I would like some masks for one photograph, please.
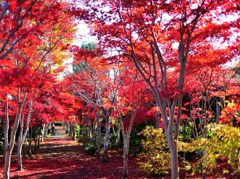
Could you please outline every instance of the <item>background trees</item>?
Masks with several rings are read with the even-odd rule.
[[[153,1],[149,0],[145,1],[106,1],[101,2],[87,1],[84,5],[83,11],[80,11],[79,17],[85,19],[91,28],[92,34],[97,36],[99,41],[99,47],[103,49],[113,49],[128,57],[128,59],[134,62],[136,68],[148,84],[154,96],[156,102],[156,106],[160,109],[161,117],[163,120],[166,137],[171,155],[171,160],[172,178],[178,178],[178,161],[176,140],[178,139],[179,123],[181,116],[183,90],[185,78],[186,68],[190,66],[191,61],[208,61],[208,59],[214,58],[214,65],[220,65],[215,62],[225,63],[238,55],[236,39],[238,38],[239,31],[237,23],[238,19],[236,10],[237,2],[232,3],[215,1],[186,1],[182,2],[172,1]],[[174,117],[175,109],[177,109],[177,118]],[[224,44],[224,46],[219,46],[215,43]],[[236,36],[233,38],[233,32]],[[89,14],[85,15],[88,10]],[[217,10],[221,7],[221,11]],[[232,53],[228,53],[230,49]],[[206,59],[206,51],[208,55]]]
[[[9,173],[11,156],[15,141],[17,130],[20,122],[21,130],[18,140],[18,148],[19,169],[22,169],[21,154],[22,145],[28,131],[29,125],[34,126],[33,123],[30,123],[31,115],[35,101],[39,96],[45,84],[49,89],[56,80],[53,79],[57,77],[57,66],[61,64],[63,59],[66,58],[66,54],[59,52],[66,47],[67,41],[71,40],[73,31],[72,27],[71,18],[67,12],[68,8],[66,3],[64,3],[53,1],[29,1],[25,2],[6,1],[1,4],[1,40],[2,38],[0,54],[1,53],[0,71],[1,79],[1,85],[3,97],[1,100],[4,105],[3,114],[5,141],[5,149],[4,153],[5,159],[4,174],[4,178],[9,178]],[[9,129],[11,129],[11,137],[8,138]]]
[[[178,140],[185,142],[191,142],[195,139],[205,140],[211,133],[207,127],[209,123],[227,123],[235,126],[239,126],[239,64],[232,70],[229,61],[239,60],[239,16],[237,0],[229,2],[213,0],[191,1],[163,1],[147,0],[113,1],[105,0],[98,2],[93,0],[85,1],[75,1],[70,5],[63,1],[32,0],[30,1],[3,1],[0,6],[0,77],[0,90],[1,120],[4,124],[5,156],[4,179],[9,177],[10,160],[18,127],[20,131],[18,138],[18,151],[19,169],[22,169],[21,154],[22,146],[28,131],[30,135],[43,127],[42,134],[48,124],[57,120],[65,121],[68,130],[75,139],[76,124],[81,123],[83,129],[87,129],[89,140],[92,146],[97,146],[97,158],[99,159],[103,147],[102,158],[103,162],[108,162],[108,154],[109,144],[114,136],[119,145],[123,142],[124,165],[123,177],[127,176],[127,162],[131,135],[134,125],[146,121],[148,117],[155,121],[155,128],[163,128],[171,158],[171,178],[179,178],[178,151]],[[89,26],[92,35],[97,36],[98,43],[85,43],[80,47],[74,46],[69,50],[69,42],[73,40],[78,18],[85,21]],[[74,73],[68,74],[63,78],[58,75],[64,71],[63,60],[70,58],[70,53],[74,56],[73,65]],[[206,152],[202,152],[203,157],[202,164],[205,165]],[[205,169],[203,168],[203,177],[205,177]]]

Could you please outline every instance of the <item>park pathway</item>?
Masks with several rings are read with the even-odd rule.
[[[40,144],[40,147],[30,158],[27,154],[23,156],[23,165],[24,171],[16,171],[17,165],[16,159],[14,156],[11,165],[11,178],[34,179],[93,179],[98,178],[111,179],[120,178],[121,174],[122,164],[122,159],[121,152],[109,152],[109,163],[104,164],[100,161],[97,160],[95,156],[86,155],[83,150],[83,147],[77,141],[73,141],[65,132],[62,126],[56,126],[55,132],[55,136],[48,136],[43,143]],[[129,170],[132,175],[131,179],[132,178],[141,178],[142,173],[137,169],[139,168],[134,158],[131,166]],[[3,166],[3,162],[0,160],[0,170],[2,171]],[[1,179],[1,173],[0,176]]]
[[[11,179],[79,179],[118,179],[121,177],[122,167],[122,150],[109,150],[109,162],[104,164],[100,161],[97,160],[95,156],[91,156],[84,153],[83,146],[76,141],[73,141],[65,132],[62,126],[56,126],[55,135],[53,136],[48,136],[44,142],[40,144],[40,148],[36,150],[30,158],[27,154],[23,155],[23,165],[24,171],[16,171],[17,165],[16,156],[13,155],[12,159],[10,177],[11,175]],[[130,155],[129,162],[129,179],[141,179],[162,178],[167,179],[171,177],[151,177],[146,173],[140,171],[137,159]],[[0,179],[2,178],[3,164],[3,157],[4,156],[0,155]],[[196,178],[191,176],[188,178]]]
[[[88,168],[86,160],[97,160],[93,157],[89,156],[86,157],[82,150],[82,146],[76,141],[74,141],[67,135],[62,126],[56,126],[55,131],[55,135],[53,136],[50,135],[46,137],[45,141],[40,144],[40,148],[34,153],[30,159],[27,155],[23,155],[23,165],[24,171],[16,171],[16,162],[17,161],[13,160],[11,170],[11,178],[34,179],[63,179],[92,178],[96,177],[90,177],[96,175],[92,171],[88,171]]]

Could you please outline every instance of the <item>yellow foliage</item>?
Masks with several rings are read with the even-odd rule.
[[[201,150],[204,151],[204,154],[200,161],[204,167],[206,171],[206,173],[209,173],[213,171],[213,169],[216,169],[217,165],[217,159],[224,158],[228,159],[228,163],[234,170],[233,174],[237,172],[240,172],[240,129],[238,128],[226,125],[214,124],[210,124],[212,125],[208,125],[209,137],[205,139],[202,139],[196,140],[190,143],[186,143],[184,142],[178,141],[178,151],[187,152],[192,152],[197,150]]]
[[[143,153],[139,156],[143,159],[147,161],[145,162],[140,162],[140,166],[144,171],[155,174],[159,175],[162,174],[166,174],[170,168],[170,156],[169,151],[167,147],[167,143],[165,139],[165,136],[162,130],[163,129],[156,129],[151,126],[147,126],[139,135],[143,135],[146,139],[141,141],[142,146],[144,150],[144,153]]]

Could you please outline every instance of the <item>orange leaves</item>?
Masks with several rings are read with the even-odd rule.
[[[235,119],[237,123],[240,123],[240,105],[239,103],[234,101],[234,100],[227,102],[227,106],[225,107],[221,113],[220,122],[225,124],[226,123],[231,125],[235,123],[234,122]]]
[[[102,100],[102,105],[104,109],[109,110],[112,106],[113,108],[113,105],[109,99],[104,97]]]

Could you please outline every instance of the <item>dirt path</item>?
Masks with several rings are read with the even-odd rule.
[[[17,167],[16,156],[12,156],[11,172],[10,174],[12,179],[14,178],[29,179],[94,179],[98,178],[107,179],[118,179],[121,177],[122,165],[122,155],[120,151],[109,151],[109,163],[104,164],[96,159],[96,157],[87,155],[84,153],[83,148],[78,142],[72,140],[65,132],[62,127],[56,127],[56,135],[47,137],[45,141],[41,145],[39,149],[33,154],[31,158],[26,155],[23,156],[23,165],[24,171],[16,171]],[[129,160],[129,179],[148,179],[153,178],[144,173],[139,170],[139,166],[136,158],[130,157]],[[0,155],[0,179],[2,178],[3,164],[3,156]],[[201,178],[200,175],[196,176],[183,177],[180,173],[180,178]],[[227,174],[226,176],[220,178],[234,178]],[[154,177],[155,179],[160,178],[170,178],[169,176],[167,177]],[[210,176],[209,175],[209,179],[215,178]]]
[[[82,147],[78,142],[74,141],[69,138],[65,132],[62,127],[56,127],[56,135],[46,138],[45,142],[41,144],[40,149],[30,158],[27,156],[23,156],[23,165],[24,171],[16,171],[17,167],[15,157],[13,157],[11,168],[11,178],[15,177],[27,179],[29,178],[34,179],[43,179],[47,178],[56,179],[64,179],[103,178],[107,179],[108,178],[120,178],[121,175],[122,161],[121,153],[117,152],[110,153],[109,158],[110,162],[106,164],[96,160],[96,157],[84,154]],[[142,178],[143,174],[138,170],[138,166],[135,159],[131,160],[129,172],[130,174],[130,178]],[[3,164],[2,157],[0,157],[0,168],[2,172]]]

